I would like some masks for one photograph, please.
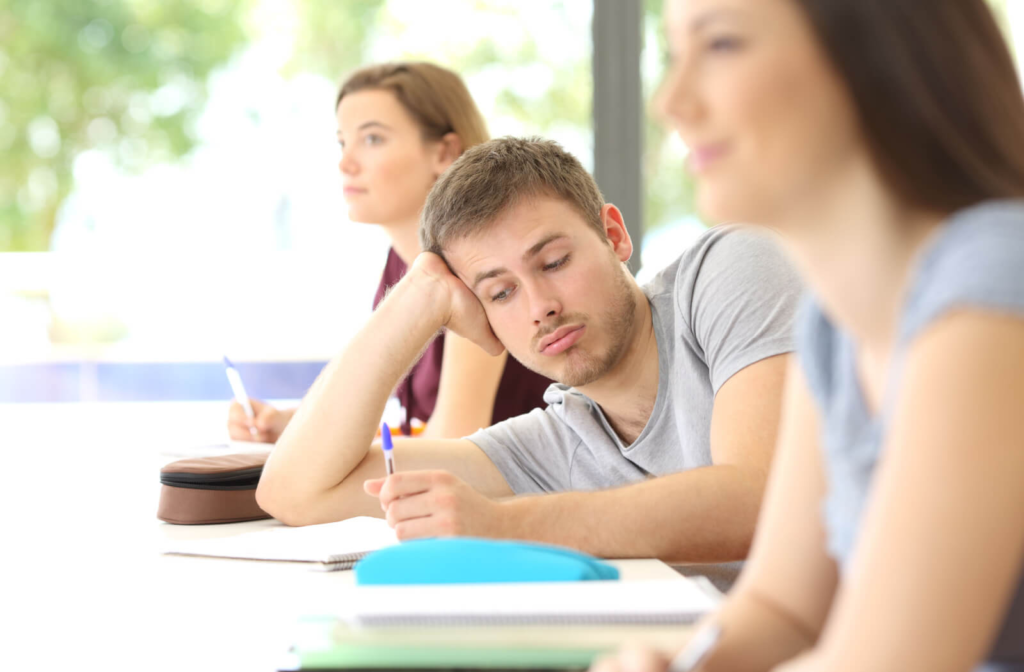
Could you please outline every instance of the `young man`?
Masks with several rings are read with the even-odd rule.
[[[263,509],[289,524],[321,523],[359,515],[384,515],[403,539],[454,534],[532,540],[571,546],[603,557],[658,557],[669,561],[716,562],[743,559],[751,542],[776,433],[791,322],[801,286],[774,243],[762,233],[738,227],[713,228],[643,290],[624,267],[634,250],[618,209],[604,202],[596,185],[576,159],[548,140],[503,138],[470,149],[437,181],[423,212],[421,235],[425,250],[347,348],[325,368],[270,456],[256,495]],[[389,394],[440,328],[453,329],[495,355],[505,348],[524,365],[557,381],[544,397],[550,406],[480,431],[463,440],[396,440],[396,474],[385,479],[382,452],[370,446]]]

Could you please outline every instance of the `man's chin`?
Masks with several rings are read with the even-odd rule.
[[[563,353],[562,365],[556,375],[544,374],[569,387],[581,387],[597,381],[606,373],[606,368],[600,360],[573,348]]]
[[[527,368],[540,375],[567,386],[572,387],[579,387],[597,381],[605,372],[600,361],[581,350],[578,346],[574,346],[553,358],[537,354],[526,360],[510,352],[513,357]]]

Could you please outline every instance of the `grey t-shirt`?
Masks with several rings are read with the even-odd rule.
[[[722,226],[708,230],[678,259],[643,288],[650,302],[659,358],[658,392],[651,417],[635,443],[624,445],[596,403],[576,390],[556,383],[549,387],[544,397],[549,406],[486,428],[468,437],[487,454],[516,494],[611,488],[711,464],[710,426],[715,394],[732,375],[757,361],[793,350],[792,325],[802,289],[798,278],[771,235],[750,227]]]
[[[856,371],[856,345],[850,336],[833,325],[812,296],[805,299],[798,318],[797,339],[799,359],[822,416],[822,445],[829,488],[823,511],[829,551],[844,569],[855,549],[859,535],[860,517],[869,497],[874,474],[886,436],[894,399],[886,398],[879,415],[872,417],[863,403]],[[893,374],[888,382],[891,391],[899,388],[901,363],[916,335],[952,310],[965,307],[988,310],[1024,318],[1024,201],[1000,201],[986,203],[960,212],[942,226],[920,259],[902,313]],[[990,660],[1014,664],[1004,669],[1024,669],[1024,574],[1006,621],[1001,636],[993,649]]]

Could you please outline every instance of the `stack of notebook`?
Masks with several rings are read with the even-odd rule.
[[[690,624],[716,606],[716,598],[698,582],[681,577],[677,579],[644,581],[598,581],[428,585],[358,586],[346,591],[337,616],[354,627],[397,627],[543,625],[628,625]]]
[[[304,563],[313,568],[327,571],[351,568],[357,561],[370,552],[399,543],[393,531],[383,519],[367,517],[357,517],[339,522],[301,527],[271,527],[224,538],[198,540],[176,541],[164,548],[163,553],[171,554],[234,558],[239,559]]]
[[[282,670],[354,670],[361,669],[446,670],[477,669],[500,670],[584,670],[599,656],[633,640],[668,650],[679,646],[687,635],[685,626],[715,608],[722,597],[708,582],[680,577],[671,579],[644,581],[590,581],[569,583],[428,585],[424,586],[355,586],[340,594],[336,614],[301,618],[293,637],[294,646]]]

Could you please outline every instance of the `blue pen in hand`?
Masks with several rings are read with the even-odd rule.
[[[381,434],[382,432],[382,446],[385,462],[386,474],[389,476],[394,474],[395,470],[393,454],[393,446],[391,432],[387,424],[382,422]]]

